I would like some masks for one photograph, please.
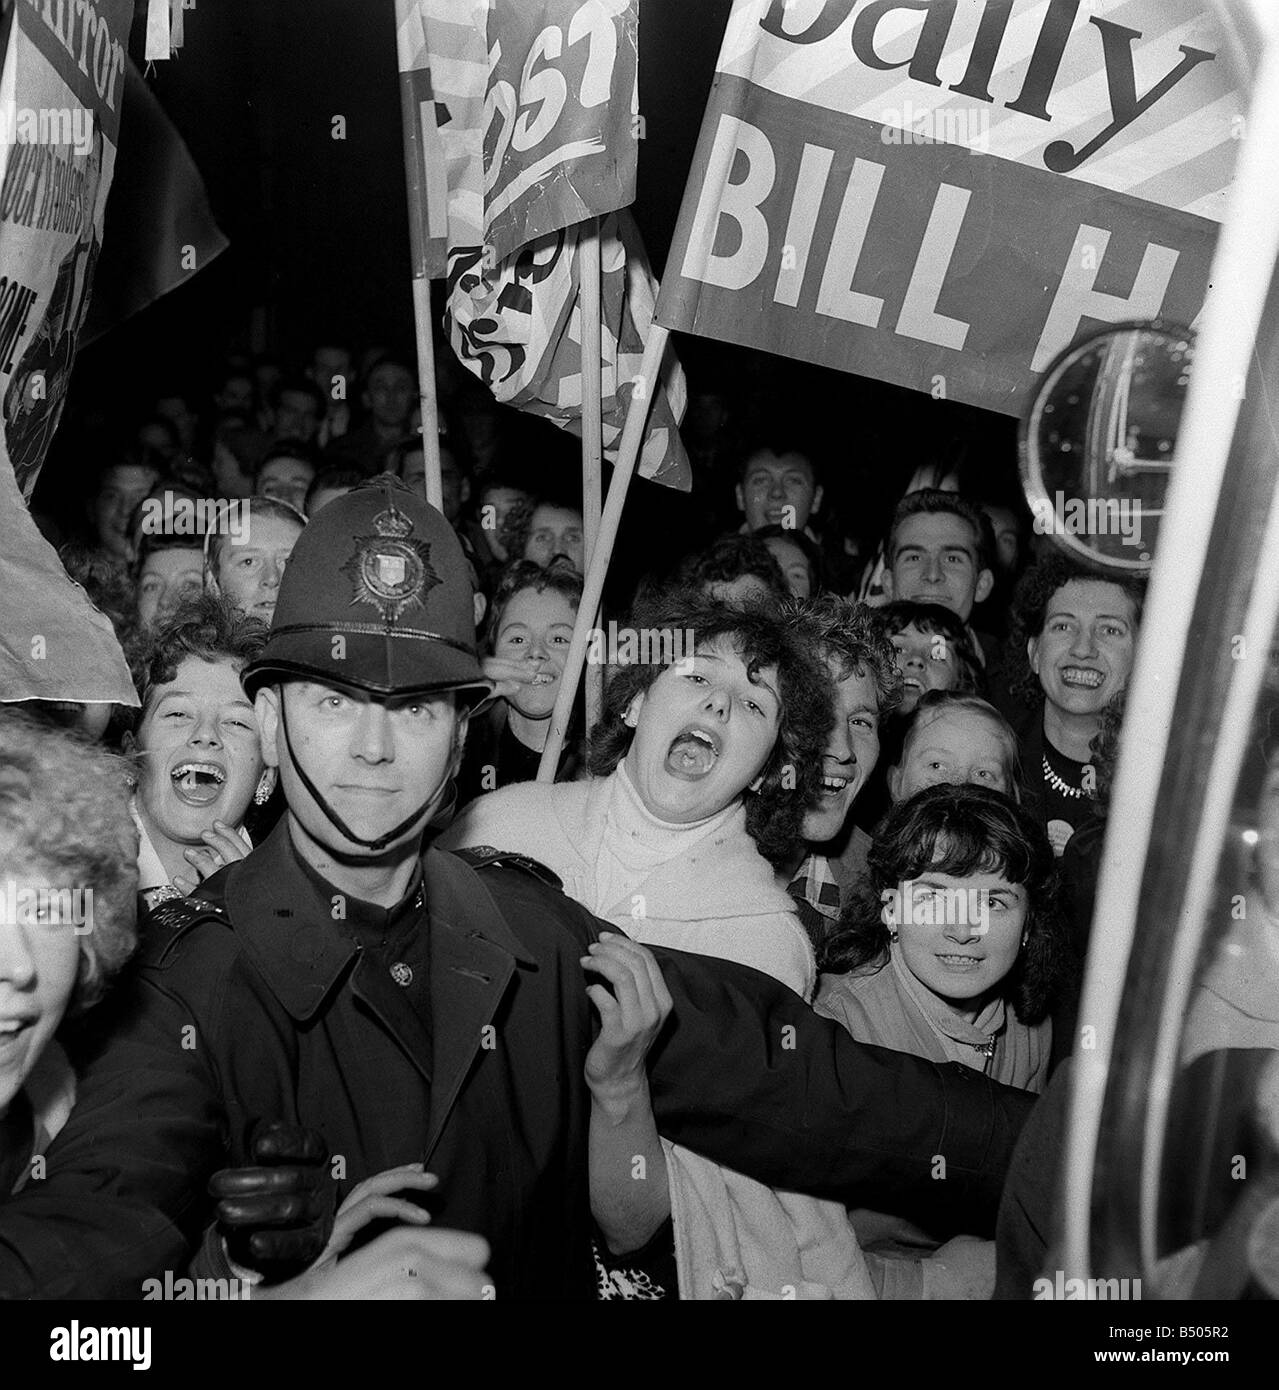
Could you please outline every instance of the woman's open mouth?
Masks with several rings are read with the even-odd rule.
[[[1093,668],[1087,668],[1075,666],[1067,666],[1060,669],[1060,677],[1062,684],[1070,688],[1093,690],[1100,688],[1105,679],[1104,673]]]
[[[205,807],[217,800],[227,779],[226,767],[214,762],[188,760],[177,765],[170,774],[175,795],[184,803],[192,806]]]
[[[671,774],[684,780],[697,781],[709,774],[722,751],[719,737],[711,731],[701,726],[694,725],[681,730],[673,740],[665,760],[665,768]]]

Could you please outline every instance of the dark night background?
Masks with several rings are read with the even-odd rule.
[[[95,466],[73,422],[95,403],[119,419],[137,422],[150,400],[173,384],[205,390],[226,351],[262,351],[300,365],[317,339],[411,347],[413,336],[393,0],[201,0],[185,17],[185,45],[174,60],[153,65],[147,81],[185,140],[204,178],[215,216],[232,245],[178,290],[85,349],[79,358],[67,419],[36,492],[37,507],[65,507],[67,477]],[[1006,493],[1015,469],[1015,424],[1012,420],[859,378],[680,336],[676,344],[695,388],[699,381],[724,387],[767,415],[769,400],[825,445],[828,493],[847,529],[874,538],[915,465],[958,456],[988,494]],[[647,135],[640,148],[637,216],[659,275],[674,225],[731,0],[641,0],[640,102]],[[652,522],[691,535],[699,524],[696,504],[642,482],[632,490],[622,548],[636,547]],[[336,115],[346,118],[346,140],[330,138]],[[135,23],[132,53],[141,54],[140,27]]]

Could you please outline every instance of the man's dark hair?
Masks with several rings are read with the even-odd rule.
[[[136,714],[138,726],[149,711],[156,688],[174,680],[179,666],[190,656],[209,662],[229,660],[240,670],[260,655],[269,634],[267,625],[254,618],[243,615],[227,600],[205,593],[184,602],[170,622],[149,637],[137,643],[130,655],[131,670],[140,699],[140,707]]]
[[[285,458],[297,460],[309,465],[313,470],[318,472],[321,456],[313,446],[299,439],[283,439],[272,443],[254,466],[254,474],[255,484],[268,464],[278,459]]]
[[[391,365],[403,370],[416,382],[417,376],[416,367],[404,356],[397,352],[388,350],[378,354],[369,361],[361,377],[359,385],[360,392],[367,390],[374,373],[384,366]]]
[[[167,462],[151,450],[134,448],[126,451],[120,455],[109,459],[98,468],[93,480],[92,495],[96,497],[106,483],[109,474],[120,468],[136,468],[156,473],[156,480],[152,488],[159,486],[168,475]]]
[[[515,466],[511,462],[498,461],[485,468],[475,480],[474,493],[477,504],[481,501],[485,493],[493,490],[504,489],[518,490],[527,494],[533,491]]]
[[[135,556],[131,571],[131,579],[136,584],[149,557],[159,551],[191,549],[202,552],[204,545],[204,532],[197,530],[191,533],[164,531],[144,531],[143,526],[152,506],[164,507],[166,495],[170,496],[177,502],[199,503],[200,497],[195,491],[172,481],[165,481],[155,487],[138,505],[130,519],[127,531]]]
[[[930,873],[962,878],[993,873],[1027,889],[1026,943],[1001,987],[1022,1023],[1035,1026],[1047,1017],[1071,965],[1055,858],[1045,832],[1033,814],[999,791],[979,786],[943,784],[927,788],[892,809],[874,839],[865,875],[829,937],[818,944],[819,968],[827,973],[871,972],[887,966],[890,938],[883,914],[887,894],[896,894],[900,884]]]
[[[282,379],[270,392],[270,404],[273,409],[278,408],[285,393],[306,395],[315,405],[318,417],[322,417],[327,407],[326,397],[313,380],[308,377],[296,374],[290,374]]]
[[[807,559],[811,580],[811,591],[814,596],[828,587],[825,561],[819,546],[815,544],[809,536],[799,529],[775,524],[769,524],[750,533],[753,539],[763,542],[775,538],[783,539],[795,545]]]
[[[667,594],[634,610],[627,623],[637,630],[692,634],[696,651],[724,641],[738,652],[752,677],[769,666],[777,670],[780,713],[777,740],[765,765],[759,792],[746,795],[746,827],[762,855],[777,867],[791,859],[800,842],[803,815],[819,790],[823,755],[833,719],[833,687],[825,662],[777,616],[757,610],[741,610],[699,599],[696,594]],[[636,696],[646,691],[680,657],[672,642],[669,662],[622,665],[607,687],[600,719],[591,735],[587,768],[596,776],[610,775],[624,759],[635,733],[621,718]]]
[[[815,486],[822,482],[823,470],[821,452],[811,440],[798,436],[793,428],[779,427],[755,433],[750,440],[739,445],[733,463],[734,480],[739,483],[744,479],[747,467],[751,460],[761,454],[770,453],[778,457],[788,454],[797,454],[809,464]]]
[[[1130,599],[1134,608],[1134,623],[1139,626],[1144,604],[1145,586],[1142,582],[1124,578],[1085,566],[1057,552],[1051,552],[1025,571],[1014,592],[1010,630],[1005,652],[1007,688],[1026,705],[1031,708],[1043,699],[1043,689],[1027,658],[1027,645],[1030,638],[1041,636],[1051,599],[1062,588],[1074,581],[1113,584]]]
[[[757,577],[766,583],[779,600],[790,597],[783,572],[764,542],[751,535],[733,533],[719,538],[706,548],[687,557],[676,570],[672,587],[705,591],[707,586],[717,583],[730,583],[747,576]]]
[[[322,468],[317,472],[308,489],[305,501],[308,511],[315,497],[322,491],[342,488],[353,489],[366,481],[366,475],[358,470],[346,465],[338,464]]]
[[[806,600],[791,598],[782,607],[780,616],[795,635],[839,672],[839,681],[853,675],[871,676],[876,687],[881,718],[892,712],[901,701],[902,679],[896,668],[894,650],[878,623],[878,612],[864,605],[828,593]]]
[[[956,516],[967,522],[974,536],[974,554],[978,571],[993,569],[994,537],[990,521],[980,509],[967,499],[954,492],[938,489],[921,489],[904,495],[895,510],[886,547],[886,561],[890,568],[895,560],[898,531],[904,522],[913,516],[947,514]]]
[[[896,600],[872,611],[885,636],[890,639],[912,626],[922,633],[941,637],[954,654],[959,674],[959,684],[953,689],[960,693],[982,693],[984,686],[981,663],[967,626],[954,611],[941,605],[907,600]]]

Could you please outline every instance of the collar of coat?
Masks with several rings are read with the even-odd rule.
[[[286,814],[259,848],[227,871],[224,890],[225,910],[244,946],[279,1001],[300,1022],[312,1016],[356,956],[356,943],[343,928],[344,895],[335,887],[326,897],[320,876],[306,872],[293,845]],[[422,874],[431,932],[444,932],[457,939],[449,955],[462,956],[486,943],[523,965],[536,964],[526,947],[517,939],[476,871],[456,857],[428,847],[422,856]]]

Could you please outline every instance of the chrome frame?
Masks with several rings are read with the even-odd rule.
[[[1217,5],[1240,67],[1240,86],[1252,85],[1248,125],[1211,274],[1213,288],[1205,307],[1133,675],[1097,897],[1094,930],[1079,1021],[1096,1029],[1094,1048],[1076,1046],[1066,1157],[1064,1267],[1067,1278],[1141,1277],[1154,1292],[1157,1193],[1168,1102],[1178,1063],[1177,1050],[1252,714],[1279,610],[1279,583],[1252,585],[1258,573],[1279,577],[1279,449],[1272,420],[1279,420],[1279,403],[1266,400],[1265,384],[1279,380],[1279,202],[1273,195],[1274,158],[1279,146],[1279,6],[1233,0]],[[1240,634],[1256,659],[1232,661],[1229,645]]]

